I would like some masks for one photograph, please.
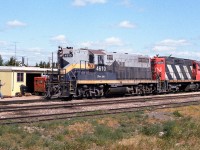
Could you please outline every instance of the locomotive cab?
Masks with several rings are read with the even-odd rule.
[[[166,80],[165,73],[165,59],[163,58],[158,57],[154,57],[151,61],[152,75],[153,80],[159,80],[157,79],[162,80]]]

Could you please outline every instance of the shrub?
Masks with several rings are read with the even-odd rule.
[[[163,126],[163,130],[165,134],[164,137],[171,137],[175,134],[174,129],[177,125],[176,122],[177,121],[168,121],[164,123]]]
[[[142,130],[141,130],[143,134],[150,136],[151,135],[158,135],[161,130],[162,132],[162,126],[159,124],[147,124],[149,125],[144,125],[146,126],[142,127]]]
[[[176,117],[183,117],[183,115],[177,110],[173,112],[173,115]]]
[[[123,134],[122,130],[116,129],[118,130],[113,130],[112,128],[102,125],[98,125],[95,129],[94,135],[100,140],[98,141],[97,142],[98,145],[103,145],[112,141],[122,138],[123,137],[122,133]]]

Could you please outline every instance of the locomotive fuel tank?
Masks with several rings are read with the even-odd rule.
[[[113,87],[109,88],[109,89],[106,94],[107,95],[123,95],[131,93],[132,89],[133,88],[125,87]]]

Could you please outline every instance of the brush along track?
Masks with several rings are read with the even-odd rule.
[[[30,100],[4,100],[2,101],[1,99],[0,103],[0,107],[2,105],[17,104],[26,104],[31,103],[46,102],[57,101],[59,100],[52,100],[38,99],[32,99]]]
[[[72,102],[69,103],[65,102],[53,104],[46,104],[22,106],[0,106],[0,112],[9,112],[26,111],[36,110],[45,109],[54,109],[65,108],[82,107],[95,106],[106,105],[117,104],[121,104],[141,102],[154,101],[170,99],[183,98],[193,98],[200,97],[200,94],[193,94],[192,96],[190,95],[175,95],[162,97],[158,96],[160,97],[153,96],[144,98],[142,97],[134,98],[136,97],[131,97],[121,98],[102,100],[98,100],[90,102],[76,102],[72,103]],[[45,103],[47,103],[46,101]]]
[[[86,110],[82,109],[81,111],[81,106],[83,109],[83,105],[80,105],[74,106],[71,108],[75,111],[71,112],[52,113],[48,114],[35,114],[28,115],[24,114],[23,116],[19,116],[3,118],[0,118],[0,124],[5,124],[24,123],[28,123],[42,121],[54,120],[61,119],[66,119],[78,117],[98,116],[99,115],[114,114],[119,113],[136,111],[140,110],[149,109],[158,109],[172,107],[177,107],[189,105],[193,105],[200,104],[200,99],[195,99],[195,101],[193,96],[191,101],[191,97],[190,95],[190,100],[183,100],[183,97],[177,99],[177,97],[173,97],[173,100],[167,100],[163,98],[161,99],[163,100],[151,101],[146,101],[145,103],[141,102],[132,102],[132,104],[130,104],[135,106],[123,107],[118,107],[120,108],[113,107],[105,109],[100,109]],[[86,107],[91,107],[91,105],[89,105]],[[104,105],[109,105],[107,104],[101,104]],[[84,108],[86,108],[85,105]],[[78,111],[76,110],[77,108],[78,110]]]

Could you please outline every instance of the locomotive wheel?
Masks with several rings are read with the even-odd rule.
[[[97,88],[95,91],[95,98],[101,98],[101,94],[99,90]]]
[[[83,98],[83,94],[80,88],[79,90],[78,88],[77,93],[77,98],[82,99]]]

